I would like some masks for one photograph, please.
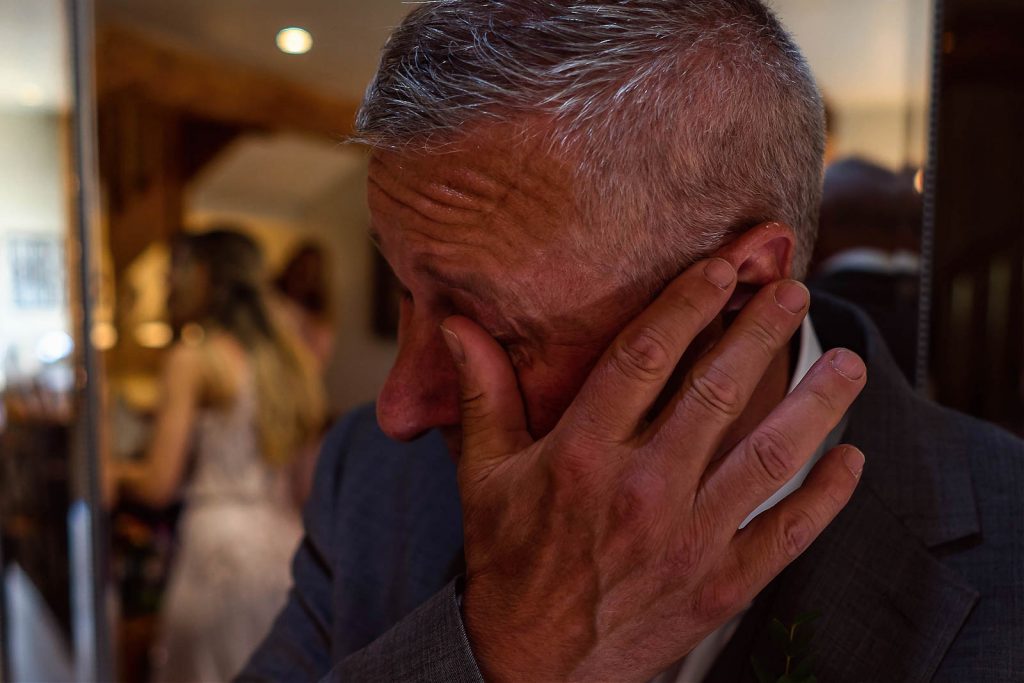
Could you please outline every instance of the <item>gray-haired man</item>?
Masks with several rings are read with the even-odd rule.
[[[820,680],[1002,680],[1023,669],[1024,622],[998,599],[1021,600],[1021,538],[1008,535],[1010,520],[1024,518],[1019,501],[1007,495],[973,496],[971,481],[1004,492],[1021,483],[1024,448],[1012,438],[919,401],[899,379],[885,350],[861,315],[833,301],[814,301],[813,326],[802,278],[813,242],[820,192],[824,126],[820,98],[800,53],[767,9],[757,0],[443,0],[419,6],[392,35],[358,120],[359,138],[374,149],[368,186],[374,237],[404,286],[399,355],[372,414],[359,410],[335,429],[324,450],[289,603],[243,677],[247,680],[448,680],[725,681],[752,678],[751,654],[767,669],[797,665],[782,642],[773,650],[766,626],[817,609],[816,668]]]

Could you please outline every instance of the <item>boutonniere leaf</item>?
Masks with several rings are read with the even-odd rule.
[[[814,633],[812,623],[821,616],[820,611],[801,613],[788,626],[776,617],[767,626],[769,638],[777,654],[773,659],[778,663],[775,670],[755,658],[750,659],[756,677],[759,683],[816,683],[817,679],[813,673],[814,659],[812,644]]]

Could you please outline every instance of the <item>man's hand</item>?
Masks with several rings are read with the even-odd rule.
[[[554,430],[536,442],[529,435],[514,372],[502,349],[481,328],[465,318],[448,318],[443,327],[460,371],[464,438],[458,472],[463,507],[467,571],[463,605],[464,622],[478,663],[487,680],[646,680],[691,651],[705,636],[748,605],[758,592],[809,545],[847,502],[856,485],[864,456],[850,445],[834,448],[822,458],[800,489],[738,532],[745,517],[797,473],[840,419],[866,382],[863,362],[849,350],[830,350],[818,361],[798,387],[726,455],[712,463],[727,430],[744,409],[766,369],[798,327],[807,309],[806,289],[787,280],[765,287],[748,303],[720,341],[694,365],[679,389],[653,417],[650,412],[685,350],[726,304],[735,286],[735,271],[725,260],[711,258],[686,270],[616,338]]]

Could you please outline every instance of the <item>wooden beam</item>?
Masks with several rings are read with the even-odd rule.
[[[98,98],[102,101],[109,96],[128,91],[145,100],[197,117],[245,126],[302,131],[338,139],[351,132],[358,103],[330,97],[273,73],[161,44],[134,31],[116,25],[106,25],[99,30],[96,47],[96,70]]]
[[[115,275],[119,275],[126,266],[152,242],[166,239],[181,229],[185,178],[182,161],[186,141],[183,137],[181,115],[176,111],[127,95],[106,97],[99,102],[99,167],[105,193],[109,242]]]

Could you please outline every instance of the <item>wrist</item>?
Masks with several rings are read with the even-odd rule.
[[[498,683],[539,680],[548,681],[566,681],[572,678],[571,673],[593,643],[592,631],[575,625],[576,619],[557,619],[558,608],[530,609],[528,600],[510,598],[506,595],[494,595],[467,579],[460,594],[460,609],[466,634],[475,659],[485,681]]]

